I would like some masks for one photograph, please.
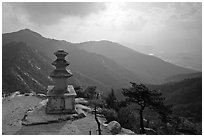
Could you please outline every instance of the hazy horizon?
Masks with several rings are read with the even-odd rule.
[[[3,33],[12,32],[27,28],[39,33],[46,37],[68,41],[74,43],[89,41],[94,41],[107,40],[119,43],[144,54],[154,55],[170,62],[184,67],[191,68],[202,71],[202,3],[197,2],[193,3],[163,3],[159,2],[147,3],[89,3],[74,3],[72,2],[62,3],[8,3],[4,2],[2,5],[2,23],[3,27],[2,29]]]

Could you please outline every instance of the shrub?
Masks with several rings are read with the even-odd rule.
[[[117,112],[113,109],[108,109],[104,108],[103,110],[102,108],[102,113],[105,117],[107,121],[107,123],[111,122],[112,121],[117,121]]]

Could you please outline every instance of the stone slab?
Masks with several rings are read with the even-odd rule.
[[[77,109],[81,109],[87,112],[91,112],[91,108],[80,104],[75,104],[75,108]]]
[[[46,104],[47,100],[42,101],[38,106],[37,106],[33,108],[28,110],[25,114],[24,118],[22,120],[22,125],[27,125],[25,126],[34,125],[42,124],[57,123],[63,121],[72,120],[80,118],[82,118],[81,113],[81,111],[76,111],[80,113],[70,114],[46,114]],[[87,115],[83,115],[84,118]]]
[[[77,104],[88,105],[88,101],[83,98],[75,98],[75,104]]]
[[[136,135],[134,132],[128,129],[122,128],[120,133],[117,135]]]

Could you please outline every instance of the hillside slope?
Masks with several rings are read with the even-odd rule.
[[[150,88],[158,90],[163,93],[163,94],[167,99],[167,103],[173,104],[174,112],[179,115],[182,116],[192,119],[194,121],[200,122],[202,119],[202,77],[198,77],[198,78],[185,79],[185,80],[179,82],[165,83],[167,84],[157,85],[149,85]]]
[[[59,48],[55,45],[50,45],[53,47],[52,59],[46,56],[48,55],[42,52],[32,44],[19,42],[12,42],[3,45],[3,90],[7,92],[13,92],[22,88],[21,91],[26,92],[33,91],[38,92],[45,93],[48,85],[52,84],[51,79],[48,77],[50,73],[54,68],[51,64],[55,57],[53,53]],[[124,68],[113,61],[103,56],[93,53],[89,53],[85,51],[72,46],[67,46],[62,48],[70,53],[67,58],[70,63],[70,67],[72,72],[74,76],[70,78],[70,84],[77,85],[84,87],[91,85],[97,86],[101,90],[105,91],[105,92],[110,90],[110,88],[114,88],[123,87],[127,85],[128,81],[139,81],[136,76]],[[42,48],[43,46],[41,42]]]
[[[25,42],[28,46],[38,50],[48,57],[54,60],[53,52],[59,49],[64,49],[70,53],[69,59],[72,65],[70,66],[72,70],[74,69],[78,72],[82,73],[89,77],[90,77],[90,74],[86,74],[87,71],[96,67],[98,64],[91,63],[86,62],[85,55],[88,56],[90,55],[93,58],[100,58],[102,63],[104,63],[104,58],[115,64],[111,69],[112,69],[121,76],[123,75],[123,79],[125,79],[129,81],[134,80],[137,82],[154,83],[158,83],[162,82],[166,78],[175,75],[183,73],[191,73],[195,71],[180,67],[169,63],[162,60],[158,58],[140,53],[123,46],[119,44],[107,41],[97,41],[99,42],[94,41],[81,43],[72,43],[60,40],[49,39],[43,37],[39,34],[28,29],[24,29],[26,30],[21,30],[17,32],[3,34],[2,38],[3,44],[5,44],[13,41],[20,42],[20,41]],[[123,72],[117,72],[118,69],[122,69]],[[94,66],[89,66],[89,68],[86,68],[89,64]],[[124,75],[124,72],[129,73]],[[107,83],[102,83],[105,84]]]
[[[190,73],[195,71],[177,66],[170,63],[164,61],[156,57],[148,55],[143,54],[128,48],[116,43],[108,41],[88,41],[90,42],[79,43],[78,47],[87,51],[97,53],[105,56],[113,60],[130,71],[139,76],[143,78],[144,78],[147,83],[158,83],[163,82],[164,79],[170,76],[180,74]]]
[[[157,85],[147,85],[148,88],[154,90],[156,90],[162,93],[162,94],[166,99],[165,103],[174,105],[173,106],[173,112],[179,116],[182,116],[191,120],[194,122],[201,122],[202,120],[202,77],[198,77],[196,78],[186,79],[178,82],[174,82]],[[122,93],[122,89],[118,89],[115,93],[116,96],[118,100],[125,100],[125,98],[123,94]]]
[[[164,82],[166,83],[173,82],[177,82],[181,81],[185,79],[189,79],[193,78],[202,77],[202,72],[198,72],[196,73],[182,74],[176,75],[166,78]]]
[[[51,65],[47,64],[48,58],[38,51],[31,48],[27,47],[25,43],[20,42],[20,43],[13,42],[3,46],[2,51],[2,83],[3,93],[7,93],[12,92],[18,90],[22,92],[30,92],[45,93],[48,85],[52,84],[52,80],[48,77],[49,73],[53,68]]]

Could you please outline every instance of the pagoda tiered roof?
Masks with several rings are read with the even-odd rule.
[[[65,57],[68,53],[63,50],[59,50],[54,53],[57,57],[57,59],[51,64],[57,67],[56,68],[56,69],[51,72],[50,76],[53,77],[59,77],[63,78],[64,76],[64,78],[71,77],[72,75],[72,74],[69,69],[68,71],[66,68],[67,65],[68,67],[69,63],[69,62],[65,60]]]
[[[60,70],[56,69],[52,71],[50,75],[50,77],[71,77],[72,75],[73,74],[69,71],[71,70],[65,70],[67,69]]]
[[[57,66],[68,66],[69,64],[69,62],[64,59],[56,59],[52,64],[52,65]]]
[[[68,55],[68,53],[63,50],[59,50],[54,53],[57,57],[63,56],[61,57],[64,57]]]

